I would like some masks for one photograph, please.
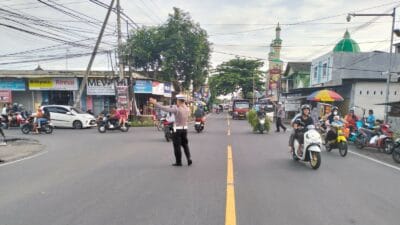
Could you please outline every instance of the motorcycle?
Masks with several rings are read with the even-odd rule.
[[[394,149],[392,153],[393,160],[397,163],[400,163],[400,138],[397,138],[394,144]]]
[[[34,117],[30,117],[26,120],[25,124],[22,125],[21,128],[22,133],[27,134],[31,133],[29,132],[34,132]],[[53,131],[53,126],[51,122],[52,121],[47,121],[42,123],[40,128],[38,128],[38,132],[41,133],[43,132],[47,134],[51,134]]]
[[[314,125],[308,125],[307,130],[304,134],[304,143],[302,147],[302,152],[303,152],[300,156],[298,151],[301,145],[297,139],[294,140],[294,147],[292,155],[293,159],[293,160],[298,161],[300,160],[306,162],[310,162],[311,167],[316,170],[320,167],[321,163],[321,150],[322,140],[320,135],[318,131],[316,130]],[[305,128],[299,128],[300,130]],[[296,131],[299,132],[301,131]]]
[[[98,121],[98,130],[100,133],[104,133],[108,130],[120,130],[123,132],[128,132],[130,126],[128,122],[125,122],[121,125],[118,120],[114,121],[110,121],[110,116],[108,115],[107,114],[106,119],[103,118],[99,118]]]
[[[362,120],[360,120],[356,122],[356,127],[354,131],[353,129],[352,133],[351,131],[348,138],[347,139],[349,143],[355,143],[355,142],[357,138],[360,134],[359,129],[363,127],[364,125]]]
[[[164,131],[165,127],[164,125],[166,120],[166,116],[164,116],[160,118],[157,124],[157,127],[158,131]]]
[[[377,132],[363,127],[359,129],[358,129],[360,133],[357,137],[355,141],[355,144],[358,149],[362,149],[365,147],[377,148],[379,150],[384,152],[388,154],[392,154],[394,148],[393,133],[393,132],[388,124],[381,124],[377,127],[379,128]]]
[[[258,115],[257,131],[258,130],[262,135],[266,129],[265,125],[266,121],[266,115],[264,114],[260,115]]]
[[[172,140],[173,134],[173,124],[175,123],[171,122],[170,122],[166,120],[164,120],[163,123],[164,131],[164,135],[167,142],[170,142],[168,141]]]
[[[326,144],[326,150],[329,152],[333,150],[334,149],[339,149],[339,152],[342,157],[344,157],[347,155],[348,147],[347,140],[344,133],[344,126],[342,125],[336,124],[338,125],[331,125],[331,127],[335,133],[335,139],[331,140],[329,140]]]
[[[204,130],[204,126],[205,124],[203,118],[197,118],[195,119],[195,123],[194,127],[197,132],[198,133],[199,133]]]

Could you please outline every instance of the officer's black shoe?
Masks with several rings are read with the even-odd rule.
[[[191,166],[192,164],[192,160],[190,158],[188,161],[188,166]]]
[[[182,163],[175,163],[173,164],[171,165],[173,166],[182,166]]]

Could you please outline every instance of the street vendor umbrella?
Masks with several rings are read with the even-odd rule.
[[[337,93],[333,91],[324,89],[326,90],[321,90],[313,92],[312,94],[307,97],[307,100],[311,101],[324,102],[329,102],[342,101],[344,100],[342,96],[341,96]]]

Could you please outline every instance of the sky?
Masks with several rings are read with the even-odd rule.
[[[177,7],[189,13],[194,21],[207,31],[212,47],[211,64],[213,68],[222,63],[238,56],[265,61],[264,70],[266,70],[270,41],[275,38],[275,29],[277,22],[281,24],[281,33],[282,45],[281,58],[285,63],[293,61],[309,61],[332,50],[348,28],[353,39],[358,42],[362,52],[378,50],[389,51],[390,43],[391,17],[353,17],[350,22],[345,21],[347,13],[391,13],[394,7],[400,6],[400,1],[376,0],[337,0],[333,1],[319,0],[289,0],[285,1],[273,0],[220,0],[120,0],[123,11],[139,26],[152,26],[164,23],[173,7]],[[75,46],[80,44],[93,47],[107,10],[88,0],[0,0],[0,69],[29,70],[36,68],[39,63],[44,70],[85,70],[89,61],[89,56],[77,58],[67,58],[72,55],[89,54],[93,50],[89,47]],[[101,54],[96,57],[92,70],[111,70],[115,63],[115,55],[107,53],[117,45],[116,32],[116,16],[112,13],[100,48]],[[81,14],[80,18],[72,17],[49,6],[55,6],[66,11],[72,9]],[[46,39],[16,29],[18,28],[46,35]],[[47,23],[44,27],[32,26],[32,19],[38,23]],[[123,21],[122,27],[124,38],[127,34],[127,24]],[[396,28],[400,28],[399,19],[400,11],[396,17]],[[112,0],[97,0],[108,5]],[[40,60],[55,57],[58,59],[51,61]],[[29,20],[21,20],[21,15]],[[54,27],[48,30],[47,25]],[[399,40],[395,37],[395,43]],[[133,25],[128,27],[134,29]]]

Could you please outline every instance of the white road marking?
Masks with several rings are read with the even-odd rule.
[[[31,159],[42,155],[49,152],[47,151],[43,151],[43,152],[27,157],[23,158],[13,161],[0,164],[0,167],[9,165],[13,164],[26,160]]]
[[[370,157],[351,151],[348,151],[348,152],[358,156],[372,161],[377,163],[391,168],[396,170],[400,171],[400,168],[396,166],[394,166],[390,164],[383,162],[379,160],[374,159]]]

